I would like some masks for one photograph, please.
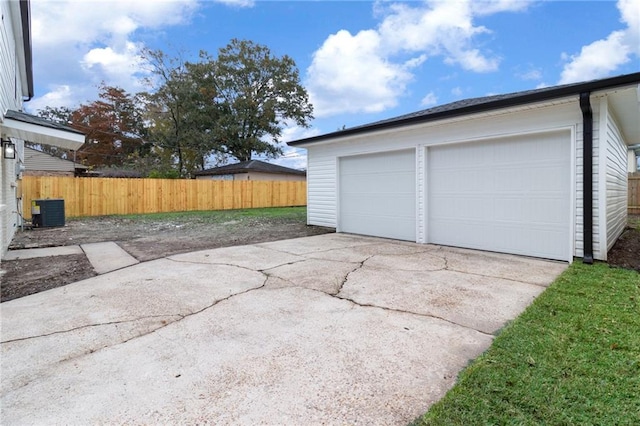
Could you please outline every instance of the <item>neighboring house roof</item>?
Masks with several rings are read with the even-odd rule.
[[[32,148],[25,147],[24,156],[25,170],[40,171],[56,171],[75,172],[75,170],[85,170],[89,168],[84,165],[60,158],[54,156]]]
[[[468,99],[458,101],[380,121],[350,128],[326,134],[289,142],[288,145],[295,146],[312,143],[379,130],[404,126],[459,116],[522,105],[535,102],[547,101],[559,98],[575,95],[586,92],[592,92],[640,83],[640,72],[616,77],[590,81],[505,94]]]
[[[219,175],[237,174],[255,172],[277,174],[307,175],[305,171],[298,170],[269,163],[257,160],[251,160],[208,169],[194,173],[196,176]]]

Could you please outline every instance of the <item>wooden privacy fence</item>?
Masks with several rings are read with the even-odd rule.
[[[27,219],[31,218],[31,199],[62,198],[65,202],[65,215],[69,217],[111,215],[203,210],[220,210],[268,207],[306,206],[306,181],[228,181],[169,179],[82,178],[66,177],[47,177],[25,176],[22,182],[23,206],[23,216]]]
[[[628,214],[640,214],[640,173],[635,173],[628,176]]]

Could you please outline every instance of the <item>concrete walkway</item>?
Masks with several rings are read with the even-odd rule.
[[[5,261],[14,260],[63,255],[84,254],[92,265],[97,274],[102,274],[113,271],[139,263],[139,261],[129,254],[114,242],[101,242],[78,245],[30,249],[12,250],[8,251],[5,257]]]
[[[568,265],[520,257],[335,234],[184,254],[135,265],[63,287],[0,304],[2,343],[0,401],[3,424],[365,424],[405,425],[424,412],[454,384],[457,373],[490,345],[497,330],[520,313]]]

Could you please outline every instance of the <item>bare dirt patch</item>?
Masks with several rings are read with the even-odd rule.
[[[139,261],[147,261],[185,252],[295,238],[333,232],[333,229],[306,225],[306,209],[302,208],[274,209],[220,212],[204,212],[125,217],[116,216],[69,219],[64,227],[17,231],[9,249],[20,249],[76,245],[99,242],[114,241]],[[1,269],[5,272],[1,277],[0,298],[2,302],[85,279],[97,275],[84,255],[70,255],[1,262]]]
[[[608,254],[608,262],[610,266],[620,267],[628,269],[633,269],[640,272],[640,215],[631,215],[629,218],[629,225],[618,240],[611,249]]]

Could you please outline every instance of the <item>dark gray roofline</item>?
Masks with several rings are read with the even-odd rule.
[[[24,49],[25,61],[25,65],[27,80],[28,98],[24,101],[28,101],[32,99],[34,95],[33,62],[32,55],[31,30],[30,19],[30,0],[20,0],[20,5],[22,25]]]
[[[254,172],[261,173],[281,174],[302,175],[306,175],[305,171],[298,170],[265,162],[258,160],[250,160],[236,163],[199,171],[194,173],[195,176],[209,176],[214,175],[237,174]]]
[[[476,98],[476,102],[468,104],[461,102],[454,102],[450,104],[451,108],[444,106],[435,107],[429,110],[425,110],[423,114],[415,113],[373,123],[326,134],[289,142],[288,145],[295,146],[375,131],[400,127],[437,120],[493,110],[517,106],[530,103],[546,101],[573,95],[578,95],[583,92],[591,92],[623,86],[640,83],[640,72],[592,81],[532,90],[503,95]],[[457,107],[456,104],[463,104]]]
[[[11,110],[6,111],[5,118],[11,119],[25,123],[32,124],[53,129],[74,133],[82,135],[87,135],[83,132],[68,126],[58,123],[33,115],[22,112]]]

